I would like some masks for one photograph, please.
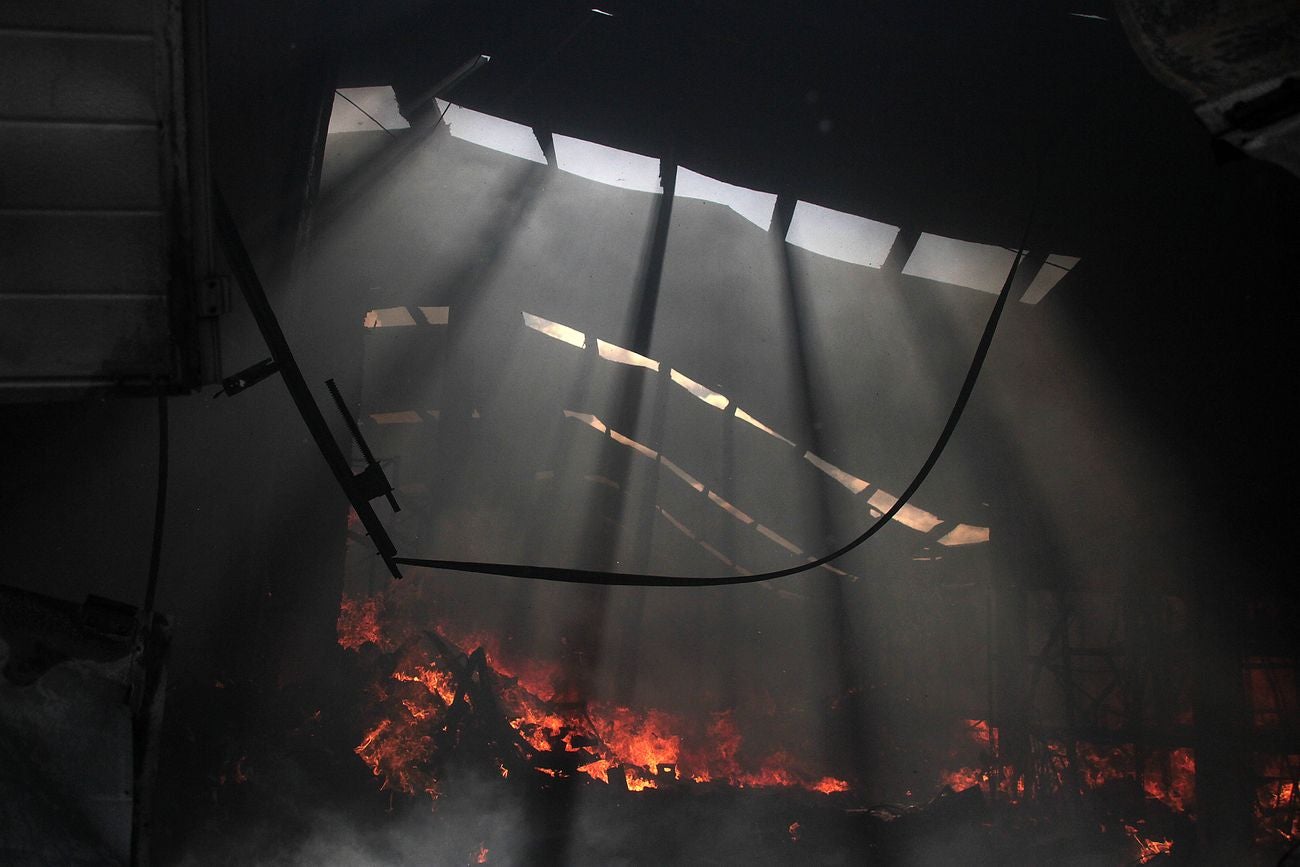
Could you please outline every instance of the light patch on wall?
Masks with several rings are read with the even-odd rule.
[[[775,194],[762,192],[722,182],[679,166],[677,170],[675,189],[675,196],[712,202],[726,206],[742,217],[765,231],[769,229],[777,198]]]
[[[707,495],[711,501],[745,524],[750,524],[754,523],[754,519],[712,491],[709,491]]]
[[[653,193],[662,193],[659,178],[659,160],[649,157],[566,136],[555,134],[553,138],[558,167],[563,171],[592,180],[625,189]]]
[[[440,409],[430,409],[426,410],[426,414],[435,420],[438,420],[440,417]]]
[[[554,470],[542,470],[536,472],[534,477],[536,481],[544,481],[553,479],[555,475]]]
[[[547,161],[539,143],[531,128],[527,126],[436,99],[438,108],[453,137],[503,153],[543,164]]]
[[[328,126],[327,134],[372,131],[391,130],[409,128],[409,124],[400,112],[392,86],[375,86],[371,87],[340,88],[335,93]]]
[[[660,368],[659,362],[602,340],[598,339],[597,344],[598,352],[601,358],[619,363],[646,368],[658,372]]]
[[[705,489],[702,483],[697,480],[663,455],[660,455],[659,460],[664,466],[684,481],[698,492],[703,493]]]
[[[1035,304],[1039,302],[1080,261],[1079,257],[1066,256],[1055,254],[1048,256],[1034,279],[1026,289],[1020,300],[1024,303]]]
[[[403,411],[380,413],[372,413],[368,415],[372,420],[379,424],[385,425],[390,424],[403,424],[418,423],[422,421],[421,416],[416,412],[411,410]]]
[[[621,434],[615,430],[610,429],[609,434],[612,439],[617,442],[633,449],[653,460],[658,457],[658,453],[646,446],[632,439]]]
[[[429,325],[447,325],[449,321],[449,307],[443,306],[419,306],[419,310]]]
[[[867,482],[840,469],[809,452],[805,452],[804,458],[835,480],[855,494],[860,493],[870,486]]]
[[[925,533],[942,523],[942,519],[910,504],[906,504],[899,511],[893,519],[915,530]],[[877,490],[869,498],[868,502],[882,513],[887,512],[897,501],[897,497],[882,490]]]
[[[365,315],[363,323],[365,328],[393,327],[416,326],[416,321],[408,309],[404,307],[393,307],[370,310]]]
[[[746,422],[773,437],[793,447],[796,444],[782,436],[737,406],[735,409],[735,416],[739,419]]]
[[[617,482],[602,475],[587,474],[583,477],[588,481],[608,487],[615,490],[620,490],[620,486]]]
[[[562,411],[566,417],[575,419],[586,425],[604,434],[608,430],[605,424],[599,419],[591,414],[577,412],[568,410]]]
[[[579,348],[586,348],[586,338],[583,332],[527,312],[523,312],[524,324],[531,329],[563,342]]]
[[[803,550],[779,534],[759,522],[756,526],[757,531],[772,541],[794,554],[799,555],[804,554]]]
[[[990,530],[986,527],[981,527],[964,524],[958,524],[944,536],[939,539],[939,544],[951,547],[989,542],[990,537]]]
[[[994,294],[1000,292],[1017,253],[998,246],[963,241],[922,232],[903,270],[903,274],[952,284]]]
[[[785,238],[786,242],[818,254],[846,262],[877,268],[884,263],[899,231],[897,227],[798,200]]]
[[[725,409],[730,402],[728,398],[696,382],[675,369],[670,369],[670,376],[672,381],[706,403],[719,409]]]

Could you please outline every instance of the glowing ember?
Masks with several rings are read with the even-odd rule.
[[[1155,840],[1146,838],[1141,835],[1136,827],[1125,823],[1124,828],[1129,837],[1137,843],[1139,847],[1137,862],[1143,864],[1148,863],[1159,856],[1172,853],[1173,842],[1169,840]]]
[[[788,826],[788,833],[792,841],[798,841],[799,837],[800,823],[797,820]]]
[[[488,862],[489,849],[484,844],[480,843],[479,848],[474,857],[474,863],[483,864]]]

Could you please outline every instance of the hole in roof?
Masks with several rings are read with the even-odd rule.
[[[365,328],[416,326],[416,321],[409,310],[404,307],[392,307],[371,310],[366,313],[363,322]]]
[[[660,368],[659,362],[632,351],[598,339],[597,344],[598,352],[601,358],[619,363],[646,368],[658,372]]]
[[[585,333],[561,324],[523,311],[523,319],[526,326],[531,329],[563,342],[579,348],[585,348],[586,344]]]
[[[675,369],[670,369],[671,380],[706,403],[719,409],[725,409],[729,403],[729,399],[721,394],[716,392],[689,378]]]
[[[373,86],[371,87],[340,88],[335,93],[327,130],[328,134],[389,130],[409,128],[407,120],[401,115],[393,88],[389,86]]]
[[[707,495],[710,500],[737,519],[746,524],[752,524],[754,519],[714,492],[710,490]]]
[[[854,493],[860,493],[869,486],[867,482],[821,459],[809,451],[805,453],[804,458],[839,483]]]
[[[786,242],[815,253],[846,262],[878,268],[884,263],[899,231],[897,227],[798,200],[785,238]]]
[[[418,423],[422,421],[421,415],[413,410],[369,414],[370,418],[378,424],[403,424]]]
[[[449,321],[449,307],[443,306],[422,306],[417,307],[429,325],[447,325]]]
[[[999,294],[1017,253],[998,246],[958,240],[922,232],[903,270],[903,274],[952,284],[994,294]]]
[[[744,410],[737,406],[735,409],[735,416],[739,419],[753,426],[790,446],[794,446],[795,444],[755,418]]]
[[[906,503],[892,519],[922,533],[928,532],[943,522],[937,516]],[[868,502],[883,514],[893,507],[897,501],[897,497],[882,490],[877,490],[869,497]]]
[[[606,425],[599,419],[591,414],[577,412],[569,410],[564,410],[563,413],[566,417],[574,419],[597,430],[604,434],[607,430]]]
[[[563,171],[598,182],[625,189],[653,193],[662,192],[659,177],[659,160],[580,139],[554,134],[553,138],[558,167]]]
[[[630,438],[625,436],[610,428],[609,434],[612,439],[617,442],[633,449],[653,460],[658,457],[658,453],[646,446]]]
[[[986,527],[981,527],[964,524],[958,524],[939,540],[939,544],[951,547],[989,542],[990,530]]]
[[[697,480],[677,465],[661,454],[659,457],[660,463],[698,492],[703,493],[705,488],[702,483]]]
[[[804,553],[800,548],[779,534],[764,525],[760,523],[755,526],[758,532],[777,544],[794,554],[799,555]]]
[[[530,127],[440,100],[435,100],[452,137],[540,164],[546,164],[547,160],[535,135]]]
[[[678,166],[675,185],[675,196],[707,201],[723,205],[766,232],[769,229],[777,198],[775,194],[762,192],[726,183]]]
[[[1048,256],[1021,298],[1022,303],[1036,304],[1080,261],[1079,257],[1066,256],[1055,254]]]

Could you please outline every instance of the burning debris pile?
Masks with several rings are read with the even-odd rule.
[[[779,787],[833,795],[849,791],[848,781],[811,771],[807,764],[784,750],[756,757],[746,755],[744,738],[730,711],[713,712],[705,725],[693,725],[675,714],[651,708],[639,710],[602,702],[565,701],[556,686],[557,671],[537,662],[513,669],[502,660],[498,642],[488,634],[460,634],[451,624],[413,625],[408,619],[389,616],[383,596],[343,599],[338,622],[338,644],[347,649],[377,655],[381,671],[369,689],[374,722],[354,750],[387,790],[437,799],[446,767],[462,752],[489,759],[503,778],[555,779],[594,782],[633,792],[669,786],[720,785],[742,788]]]

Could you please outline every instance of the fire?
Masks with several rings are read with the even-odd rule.
[[[657,709],[636,709],[620,705],[557,701],[565,693],[560,666],[511,658],[508,647],[491,634],[459,631],[453,625],[440,623],[436,627],[400,620],[380,596],[364,600],[343,596],[338,621],[339,645],[356,651],[368,643],[399,659],[385,679],[372,682],[370,693],[379,716],[354,751],[382,781],[381,789],[438,797],[437,775],[442,751],[457,744],[459,723],[482,701],[487,712],[500,713],[516,739],[494,737],[500,776],[510,779],[510,768],[531,766],[553,779],[580,775],[609,785],[616,767],[630,792],[661,787],[670,782],[721,783],[739,787],[796,787],[827,795],[850,791],[848,780],[813,772],[784,750],[751,756],[742,764],[743,737],[730,711],[713,712],[704,726],[693,726],[679,716]],[[466,654],[457,647],[476,647],[474,654]]]
[[[941,774],[941,783],[958,792],[978,786],[987,780],[988,776],[984,770],[970,767],[963,767],[953,771]]]
[[[489,849],[482,843],[480,843],[478,850],[474,855],[474,863],[483,864],[488,862]]]
[[[1172,853],[1173,841],[1169,840],[1156,840],[1143,837],[1139,832],[1137,828],[1131,825],[1125,824],[1124,828],[1129,837],[1135,841],[1139,847],[1137,862],[1143,864],[1148,863],[1159,856]]]

